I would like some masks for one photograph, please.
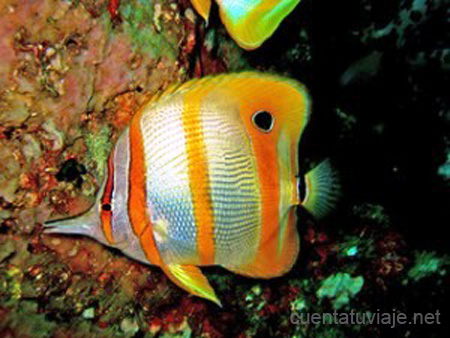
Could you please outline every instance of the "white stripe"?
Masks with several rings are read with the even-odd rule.
[[[144,142],[145,159],[147,167],[147,202],[151,212],[153,224],[159,224],[155,231],[156,244],[163,260],[168,264],[172,263],[179,264],[198,264],[196,238],[196,228],[189,182],[188,163],[186,152],[186,143],[182,121],[183,105],[183,98],[181,94],[171,95],[170,100],[164,100],[151,107],[142,116],[141,125]]]
[[[212,204],[215,222],[214,230],[215,244],[215,263],[227,267],[231,262],[235,267],[243,264],[256,254],[260,236],[261,214],[261,207],[256,165],[252,152],[250,141],[240,117],[238,106],[219,98],[210,97],[202,104],[201,113],[202,127],[208,162]]]
[[[116,243],[115,246],[129,256],[143,262],[150,263],[142,249],[139,240],[134,233],[129,219],[128,212],[129,184],[130,148],[128,127],[119,138],[114,151],[114,188],[112,194],[112,220],[111,224],[113,237]]]

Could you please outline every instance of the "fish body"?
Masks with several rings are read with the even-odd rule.
[[[160,266],[173,282],[192,293],[220,304],[213,290],[198,266],[218,265],[236,273],[252,277],[269,278],[282,275],[290,270],[298,255],[299,239],[296,227],[296,206],[301,204],[298,182],[298,147],[301,134],[308,120],[310,103],[306,88],[295,80],[254,72],[245,72],[193,80],[179,86],[174,86],[163,94],[142,107],[119,138],[108,160],[108,173],[99,191],[96,203],[89,211],[77,217],[60,221],[51,221],[46,224],[46,233],[85,234],[105,244],[119,249],[127,255],[144,263]],[[313,211],[324,199],[314,192],[305,207]],[[307,182],[307,188],[316,182]]]
[[[267,39],[273,34],[285,17],[291,13],[301,0],[217,0],[221,19],[230,35],[235,40],[238,45],[247,50],[252,50],[258,48]],[[212,0],[190,0],[194,7],[203,18],[208,22]]]

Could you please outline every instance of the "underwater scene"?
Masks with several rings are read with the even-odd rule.
[[[287,0],[0,0],[0,338],[83,338],[87,337],[166,338],[290,337],[294,338],[397,337],[447,337],[450,261],[448,227],[450,219],[450,3],[446,0],[343,1]]]

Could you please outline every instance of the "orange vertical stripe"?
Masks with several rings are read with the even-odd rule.
[[[257,251],[254,257],[249,257],[248,263],[243,265],[241,269],[252,275],[263,277],[267,277],[279,275],[280,265],[279,257],[277,257],[279,228],[279,217],[280,181],[278,163],[277,142],[280,125],[276,120],[273,130],[267,134],[263,134],[253,125],[252,118],[253,113],[262,110],[276,113],[280,110],[276,105],[279,97],[283,97],[283,93],[278,93],[273,82],[263,81],[257,79],[241,80],[237,79],[235,85],[231,82],[228,88],[231,96],[243,97],[240,107],[240,114],[246,130],[250,135],[258,176],[261,199],[261,221],[259,242]],[[267,92],[269,86],[273,91]],[[252,96],[251,100],[244,99]]]
[[[261,208],[261,225],[259,245],[257,253],[242,269],[255,276],[266,277],[277,276],[287,271],[291,266],[296,257],[298,250],[298,243],[297,234],[293,222],[295,222],[295,211],[290,210],[287,228],[281,241],[279,240],[280,232],[280,200],[281,196],[280,183],[281,175],[278,150],[277,148],[282,130],[288,134],[291,141],[291,171],[297,171],[297,145],[305,116],[300,113],[304,111],[305,103],[300,88],[287,82],[277,81],[267,81],[254,79],[245,85],[243,81],[236,87],[230,89],[232,93],[243,98],[240,109],[241,117],[251,138],[256,162],[262,203]],[[275,123],[271,133],[263,134],[256,129],[251,120],[251,116],[258,110],[265,110],[275,114]],[[295,172],[291,172],[292,177],[288,177],[292,184],[294,200],[297,195],[296,188]],[[291,118],[295,113],[298,120]],[[252,100],[247,100],[246,97],[252,97]]]
[[[130,221],[134,232],[140,239],[142,247],[147,257],[152,264],[161,265],[162,261],[153,236],[153,226],[150,220],[150,211],[147,207],[146,194],[146,172],[145,157],[143,139],[140,123],[144,109],[134,116],[131,122],[129,136],[130,134],[130,157],[129,194],[128,209]]]
[[[107,179],[106,183],[105,188],[101,202],[101,214],[100,216],[102,225],[102,229],[104,233],[105,237],[109,244],[114,244],[114,241],[112,233],[112,222],[111,224],[112,216],[111,204],[112,202],[112,195],[114,187],[114,161],[113,163],[114,155],[114,150],[112,150],[108,159],[108,164]],[[109,209],[103,206],[109,205]]]
[[[277,111],[269,97],[258,100],[249,100],[243,103],[241,107],[241,116],[247,131],[251,137],[258,175],[261,198],[261,223],[259,247],[255,258],[253,264],[258,265],[258,269],[263,270],[268,274],[277,268],[273,263],[277,261],[276,254],[278,247],[278,241],[273,238],[278,238],[279,228],[279,210],[280,190],[277,146],[276,142],[278,135],[279,125],[276,123],[271,133],[267,135],[263,134],[255,128],[251,119],[252,113],[262,109],[270,112]],[[267,85],[267,83],[259,83],[261,93]],[[252,85],[257,86],[253,82]]]
[[[274,255],[277,251],[278,247],[278,241],[273,238],[278,238],[279,228],[279,201],[280,197],[279,182],[279,171],[277,159],[277,152],[275,144],[271,142],[265,142],[260,138],[256,140],[254,138],[252,143],[255,154],[262,205],[261,218],[261,227],[260,242],[256,260],[262,262],[272,262],[277,260]],[[276,268],[270,264],[264,267],[269,271]]]
[[[214,247],[214,217],[212,208],[211,191],[206,153],[206,148],[204,142],[201,121],[201,100],[205,94],[205,90],[197,90],[186,95],[182,119],[183,126],[185,133],[188,166],[189,182],[197,230],[197,245],[200,264],[205,265],[210,265],[214,263],[215,248]]]

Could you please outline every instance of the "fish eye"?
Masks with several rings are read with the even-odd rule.
[[[111,211],[112,209],[111,204],[107,203],[104,204],[103,203],[101,207],[103,211]]]
[[[274,123],[274,119],[271,113],[270,113],[266,111],[258,111],[253,114],[253,115],[252,119],[253,123],[256,127],[262,131],[267,133],[271,131],[273,127]]]

